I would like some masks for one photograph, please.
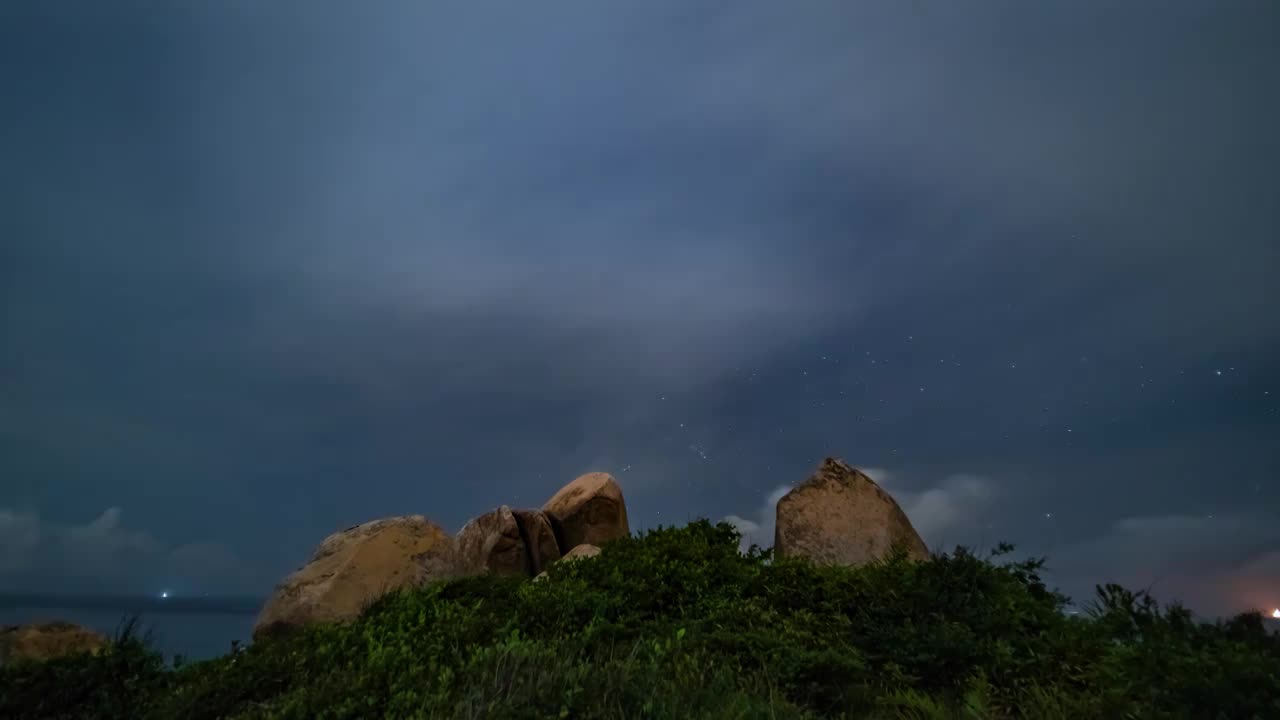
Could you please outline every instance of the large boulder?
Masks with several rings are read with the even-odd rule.
[[[56,621],[24,625],[0,627],[0,667],[23,661],[41,662],[65,656],[86,653],[96,654],[109,645],[109,639],[101,633],[72,623]]]
[[[558,559],[560,555],[551,523],[543,512],[535,510],[514,510],[505,505],[468,521],[458,534],[457,539],[461,573],[467,575],[488,572],[498,575],[531,577],[539,573],[543,567]]]
[[[616,480],[609,473],[593,472],[582,475],[559,490],[541,509],[551,518],[560,550],[565,553],[582,544],[600,545],[606,541],[626,536],[630,533],[625,503],[621,489]]]
[[[805,557],[818,564],[863,565],[885,557],[894,546],[901,546],[912,559],[925,560],[929,555],[927,547],[897,503],[868,476],[839,459],[827,458],[812,476],[782,497],[777,504],[774,550],[777,557]]]
[[[457,551],[453,537],[435,523],[419,514],[371,521],[331,535],[320,544],[307,564],[289,576],[277,587],[259,615],[254,630],[255,638],[280,629],[311,623],[352,619],[377,598],[390,591],[457,576]]]

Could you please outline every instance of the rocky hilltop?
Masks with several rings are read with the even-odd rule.
[[[255,622],[254,638],[311,623],[351,620],[379,597],[396,589],[485,573],[543,579],[552,563],[593,558],[605,543],[631,534],[623,491],[615,477],[602,471],[582,475],[558,490],[540,509],[514,509],[506,504],[470,519],[455,536],[422,514],[375,519],[332,534],[321,541],[306,563],[277,584]],[[901,547],[914,560],[928,559],[926,546],[897,502],[868,476],[839,459],[827,458],[808,479],[797,485],[780,500],[776,509],[775,553],[779,557],[805,557],[815,562],[854,566],[872,562]],[[107,642],[100,634],[66,622],[0,628],[0,664],[20,658],[39,660],[82,652],[98,652]]]
[[[407,586],[485,573],[533,578],[545,575],[545,569],[557,561],[593,557],[601,544],[631,534],[624,496],[618,481],[606,472],[592,472],[580,476],[557,491],[540,509],[514,509],[505,505],[470,519],[454,537],[422,514],[384,518],[348,528],[324,539],[304,566],[284,579],[275,589],[258,618],[253,635],[258,637],[308,623],[352,619],[382,594]],[[898,504],[869,477],[837,458],[827,458],[809,479],[798,485],[778,503],[775,547],[779,557],[806,557],[816,562],[856,565],[872,562],[900,546],[914,559],[927,559],[927,548]]]
[[[137,637],[117,637],[100,653],[72,643],[76,630],[4,634],[27,658],[79,654],[53,662],[20,662],[0,669],[0,719],[98,718],[164,719],[437,717],[444,718],[853,718],[963,717],[987,720],[1042,718],[1275,718],[1280,707],[1280,637],[1257,612],[1209,623],[1197,622],[1187,610],[1113,584],[1098,587],[1093,613],[1064,613],[1068,598],[1045,586],[1039,559],[994,562],[962,548],[930,554],[897,503],[863,472],[830,458],[776,504],[778,558],[743,550],[734,524],[702,520],[630,534],[622,491],[613,477],[597,472],[576,479],[536,510],[501,506],[472,518],[455,536],[420,514],[364,522],[323,539],[307,564],[281,582],[259,618],[262,640],[206,662],[170,668]],[[387,590],[451,577],[459,581],[386,596]]]

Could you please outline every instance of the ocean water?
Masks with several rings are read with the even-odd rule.
[[[248,645],[256,614],[248,612],[222,612],[212,613],[190,612],[144,612],[137,613],[141,632],[151,632],[153,648],[163,653],[169,663],[175,655],[182,655],[189,661],[209,659],[228,653],[234,640]],[[125,610],[45,607],[1,607],[0,612],[0,625],[10,625],[57,620],[79,624],[111,636],[131,614]]]

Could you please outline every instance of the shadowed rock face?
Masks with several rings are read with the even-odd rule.
[[[550,518],[541,510],[516,510],[512,512],[520,528],[526,551],[526,573],[530,576],[535,576],[551,564],[560,559],[561,555]]]
[[[626,536],[630,533],[625,504],[620,486],[609,473],[593,472],[581,476],[559,490],[541,509],[552,519],[561,553],[566,554],[578,545],[586,544],[599,545],[610,540]]]
[[[41,662],[55,658],[84,653],[97,653],[108,645],[108,638],[102,634],[81,626],[65,622],[50,622],[18,626],[7,626],[0,629],[0,667],[22,661]]]
[[[855,566],[869,563],[886,556],[895,545],[901,545],[912,559],[923,560],[928,558],[927,547],[894,499],[867,476],[838,459],[828,458],[811,477],[781,498],[776,507],[775,553],[779,557],[805,557],[816,563]]]
[[[453,537],[436,524],[419,514],[371,521],[331,535],[320,544],[307,564],[280,583],[262,610],[254,629],[255,638],[274,631],[313,622],[345,620],[356,617],[369,604],[387,592],[406,586],[424,584],[432,580],[452,577],[457,574],[457,550]]]
[[[532,577],[561,556],[559,551],[551,523],[544,513],[538,510],[513,510],[505,505],[470,520],[457,535],[461,574],[470,575],[488,572],[499,575]]]
[[[456,536],[460,563],[460,573],[467,575],[478,574],[486,572],[506,576],[521,576],[526,574],[526,562],[525,549],[517,521],[511,509],[506,505],[478,516],[469,521]]]

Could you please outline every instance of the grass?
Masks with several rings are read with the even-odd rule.
[[[918,564],[900,556],[854,570],[772,558],[769,551],[738,552],[738,533],[730,526],[700,520],[682,528],[662,528],[606,544],[599,558],[552,566],[548,583],[480,576],[391,593],[371,605],[356,622],[310,627],[253,644],[216,659],[171,668],[127,627],[105,653],[0,669],[0,718],[45,718],[461,718],[854,718],[1087,720],[1131,718],[1257,720],[1280,718],[1280,635],[1268,633],[1260,616],[1252,613],[1217,623],[1196,622],[1187,611],[1114,586],[1101,587],[1090,613],[1075,617],[1062,612],[1067,599],[1044,586],[1039,561],[1004,562],[1009,546],[986,558],[961,549]]]

